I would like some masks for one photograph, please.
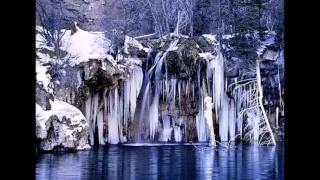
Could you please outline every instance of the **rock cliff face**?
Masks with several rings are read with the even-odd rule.
[[[108,29],[112,26],[111,21],[115,19],[123,19],[124,16],[121,7],[117,7],[114,2],[110,1],[102,0],[37,0],[44,6],[47,11],[51,11],[52,10],[56,12],[62,12],[63,16],[63,20],[64,28],[69,29],[72,27],[74,22],[78,22],[79,27],[87,31],[104,31]]]

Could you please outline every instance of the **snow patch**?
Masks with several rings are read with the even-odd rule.
[[[207,40],[212,44],[217,44],[217,40],[216,35],[206,34],[201,35],[207,39],[205,40]]]
[[[89,144],[87,144],[81,147],[82,146],[79,146],[77,148],[77,150],[89,150],[91,148]]]
[[[111,41],[105,37],[105,36],[104,32],[91,32],[85,31],[81,29],[76,25],[77,32],[72,35],[71,34],[71,30],[66,30],[65,34],[62,38],[62,45],[61,49],[69,53],[73,57],[70,65],[75,65],[80,63],[89,61],[89,59],[99,59],[101,60],[107,58],[108,53],[113,50],[109,47],[111,47]]]
[[[124,51],[127,54],[129,54],[128,49],[129,47],[133,47],[137,48],[141,51],[142,50],[146,52],[146,54],[149,50],[149,48],[143,47],[143,45],[138,41],[134,38],[129,36],[125,36]]]
[[[279,58],[279,53],[274,51],[268,50],[267,49],[263,55],[263,59],[269,60],[273,60],[273,61],[277,60],[278,56]]]
[[[210,53],[208,52],[204,52],[206,53],[198,53],[199,57],[200,57],[206,60],[210,60],[210,61],[214,59],[216,57],[214,56]]]
[[[36,79],[38,84],[42,85],[46,92],[51,93],[53,93],[53,89],[54,85],[53,84],[50,80],[51,80],[51,77],[49,73],[47,73],[48,71],[48,67],[50,66],[44,66],[38,61],[36,61]]]
[[[229,39],[235,37],[235,35],[234,34],[230,35],[231,34],[227,35],[222,35],[222,39]]]

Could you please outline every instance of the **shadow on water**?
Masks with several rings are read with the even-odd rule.
[[[36,158],[36,179],[222,179],[284,179],[284,154],[283,145],[279,144],[275,147],[263,147],[238,144],[236,150],[226,151],[214,149],[201,151],[192,146],[159,146],[141,147],[128,146],[110,145],[94,147],[89,151],[82,151],[73,153],[61,154],[39,154]]]

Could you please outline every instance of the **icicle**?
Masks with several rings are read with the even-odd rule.
[[[182,123],[183,125],[185,121],[183,117],[180,117],[179,119],[179,123],[178,127],[176,124],[174,127],[174,136],[175,142],[180,142],[182,141],[183,133],[181,129],[182,125]],[[178,118],[177,116],[176,118]],[[178,114],[177,115],[178,117]]]
[[[165,89],[166,95],[165,94],[166,98],[167,103],[169,100],[170,94],[169,96],[170,90],[170,86],[169,88],[170,81],[168,80],[165,81],[165,87],[166,85]]]
[[[130,97],[130,84],[132,80],[131,77],[134,75],[132,75],[128,81],[127,79],[127,81],[124,85],[124,92],[123,94],[124,98],[123,96],[124,106],[123,119],[123,123],[125,130],[126,132],[127,130],[127,126],[128,126],[127,122],[129,117],[130,105],[130,99],[129,101]],[[130,119],[133,120],[133,119],[134,118]],[[131,118],[131,113],[130,116]]]
[[[96,93],[93,98],[93,114],[94,112],[93,117],[93,133],[95,133],[96,121],[98,110],[99,95],[100,94]]]
[[[92,126],[91,113],[91,94],[89,94],[88,99],[87,98],[85,106],[86,108],[86,113],[85,111],[87,121],[89,125],[89,130],[90,140],[90,144],[93,145],[94,145],[94,138]]]
[[[182,139],[181,130],[179,126],[174,126],[174,134],[175,142],[181,142]]]
[[[260,129],[259,125],[260,121],[260,117],[256,116],[253,118],[254,124],[254,132],[253,130],[254,134],[254,143],[256,144],[259,140],[259,131]]]
[[[241,138],[242,136],[242,129],[243,119],[243,115],[239,115],[237,121],[237,128],[238,132],[240,135]]]
[[[179,110],[181,107],[181,81],[178,81],[178,96]]]
[[[193,101],[195,97],[195,88],[193,82],[192,84],[192,97]]]
[[[168,115],[168,111],[166,110],[162,112],[162,120],[163,124],[162,133],[161,132],[159,141],[166,142],[170,141],[171,139],[172,128],[170,124],[170,117]]]
[[[185,90],[186,97],[189,98],[189,89],[190,83],[190,79],[188,79]]]
[[[156,94],[153,100],[152,104],[150,108],[149,120],[150,126],[150,139],[153,140],[154,140],[154,138],[156,131],[158,127],[158,112],[159,98],[157,94]]]
[[[108,105],[107,96],[108,88],[105,88],[103,94],[104,108],[104,117],[107,117],[107,118],[103,118],[105,119],[108,119],[108,109]],[[108,142],[107,138],[104,138],[104,142]],[[105,135],[107,135],[106,133]]]
[[[223,56],[219,50],[218,50],[216,58],[213,62],[214,70],[214,77],[213,81],[214,91],[214,101],[216,113],[216,118],[217,120],[220,119],[219,116],[221,114],[219,111],[221,108],[221,103],[223,102],[224,88],[225,87],[224,82],[224,68]]]
[[[226,76],[225,83],[225,87],[224,91],[227,91],[228,83],[227,78]]]
[[[229,112],[228,116],[229,122],[228,121],[229,131],[229,137],[231,141],[235,141],[235,125],[236,125],[235,121],[236,117],[234,116],[236,116],[235,111],[235,106],[234,108],[235,104],[234,102],[231,98],[229,106]]]
[[[221,111],[221,115],[219,121],[219,134],[222,142],[223,141],[228,141],[228,108],[229,110],[228,106],[229,102],[228,104],[228,99],[226,95],[224,95]]]
[[[139,143],[141,142],[141,135],[142,123],[146,107],[148,110],[149,104],[150,103],[147,100],[149,99],[148,95],[149,97],[150,82],[148,82],[144,93],[143,95],[142,104],[140,111],[139,122],[139,128],[136,142]],[[148,102],[148,106],[146,103]]]
[[[119,132],[119,139],[121,143],[122,143],[126,142],[126,138],[127,137],[123,136],[123,128],[122,121],[121,121],[123,118],[123,96],[119,96],[118,94],[119,101],[119,105],[118,110],[117,117]]]
[[[98,132],[98,136],[99,144],[104,145],[105,143],[104,144],[103,131],[103,110],[100,110],[98,113],[97,118]]]
[[[276,110],[276,129],[280,128],[279,127],[279,121],[278,123],[279,117],[279,107],[277,107]]]
[[[108,97],[109,103],[108,122],[108,130],[109,134],[108,137],[108,142],[111,144],[118,144],[119,142],[119,136],[118,119],[117,120],[118,112],[118,101],[119,103],[118,94],[118,89],[116,88],[112,90],[111,90]]]
[[[241,87],[237,89],[235,93],[236,111],[235,109],[237,118],[236,122],[237,124],[237,133],[240,134],[240,138],[242,138],[242,130],[243,118],[243,114],[239,114],[239,113],[241,110],[241,99],[242,91],[242,87]]]
[[[199,113],[196,116],[196,123],[197,129],[198,141],[201,142],[207,141],[207,130],[206,132],[207,128],[206,123],[204,116],[204,104],[203,100],[204,102],[203,96],[201,96],[200,101]]]
[[[143,80],[143,73],[141,67],[135,66],[134,71],[132,78],[133,79],[130,79],[131,84],[130,87],[130,107],[131,119],[134,119],[134,113],[135,111],[137,98],[141,89],[142,84]]]
[[[175,100],[176,96],[176,79],[174,79],[176,78],[172,79],[172,86],[171,86],[173,89],[173,102],[172,100],[173,105],[175,105],[176,99]]]

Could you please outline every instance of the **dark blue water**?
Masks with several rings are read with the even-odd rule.
[[[94,180],[99,179],[108,179],[112,180],[119,179],[130,179],[134,180],[147,179],[176,179],[215,179],[222,180],[245,179],[260,180],[284,179],[284,152],[283,145],[279,144],[275,147],[264,147],[238,144],[236,150],[232,150],[227,152],[213,149],[201,151],[192,146],[167,146],[145,147],[134,147],[115,145],[109,145],[97,147],[93,147],[90,151],[86,151],[64,154],[41,154],[36,156],[36,179],[90,179]]]

